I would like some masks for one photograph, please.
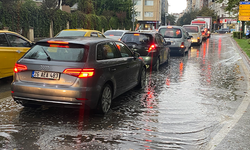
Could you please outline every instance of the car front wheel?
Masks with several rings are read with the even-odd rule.
[[[112,89],[110,85],[109,84],[105,84],[102,91],[99,101],[98,108],[97,107],[98,112],[102,114],[106,114],[109,110],[111,106],[112,96]]]

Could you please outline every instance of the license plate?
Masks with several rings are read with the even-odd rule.
[[[48,79],[59,80],[60,76],[60,73],[52,72],[37,71],[33,71],[32,74],[32,78],[37,78]]]

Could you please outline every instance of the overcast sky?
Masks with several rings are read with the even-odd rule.
[[[168,0],[169,6],[169,13],[180,13],[184,11],[182,10],[185,10],[187,6],[187,0]]]

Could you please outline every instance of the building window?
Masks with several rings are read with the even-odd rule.
[[[141,0],[135,0],[134,3],[135,1],[135,5],[141,5]]]
[[[145,12],[144,16],[147,17],[153,17],[153,12]]]
[[[136,12],[136,17],[140,17],[141,16],[141,12],[136,11],[138,12]]]
[[[145,5],[148,6],[153,6],[154,5],[154,1],[152,0],[145,0]]]

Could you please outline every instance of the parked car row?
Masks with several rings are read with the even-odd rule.
[[[15,49],[10,46],[16,46],[18,50],[12,52],[19,53],[21,47],[25,47],[24,55],[22,54],[18,57],[11,57],[13,62],[9,66],[14,72],[13,80],[11,87],[11,93],[14,100],[18,103],[24,106],[31,106],[50,105],[68,107],[76,107],[92,109],[102,114],[106,114],[109,110],[111,106],[112,99],[135,87],[141,88],[146,86],[146,71],[148,67],[151,70],[159,70],[159,66],[164,63],[169,63],[170,57],[170,51],[185,54],[191,46],[191,37],[184,28],[176,26],[166,26],[160,28],[158,32],[123,31],[119,30],[113,31],[109,30],[106,35],[96,30],[74,29],[63,30],[53,38],[44,39],[37,42],[35,44],[20,35],[7,31],[0,34],[0,44],[7,43],[10,49]],[[9,71],[8,77],[13,73],[13,71]],[[15,40],[10,35],[16,35]],[[118,37],[114,38],[115,34]],[[110,36],[111,34],[111,38],[106,38]],[[3,48],[7,51],[9,49]]]

